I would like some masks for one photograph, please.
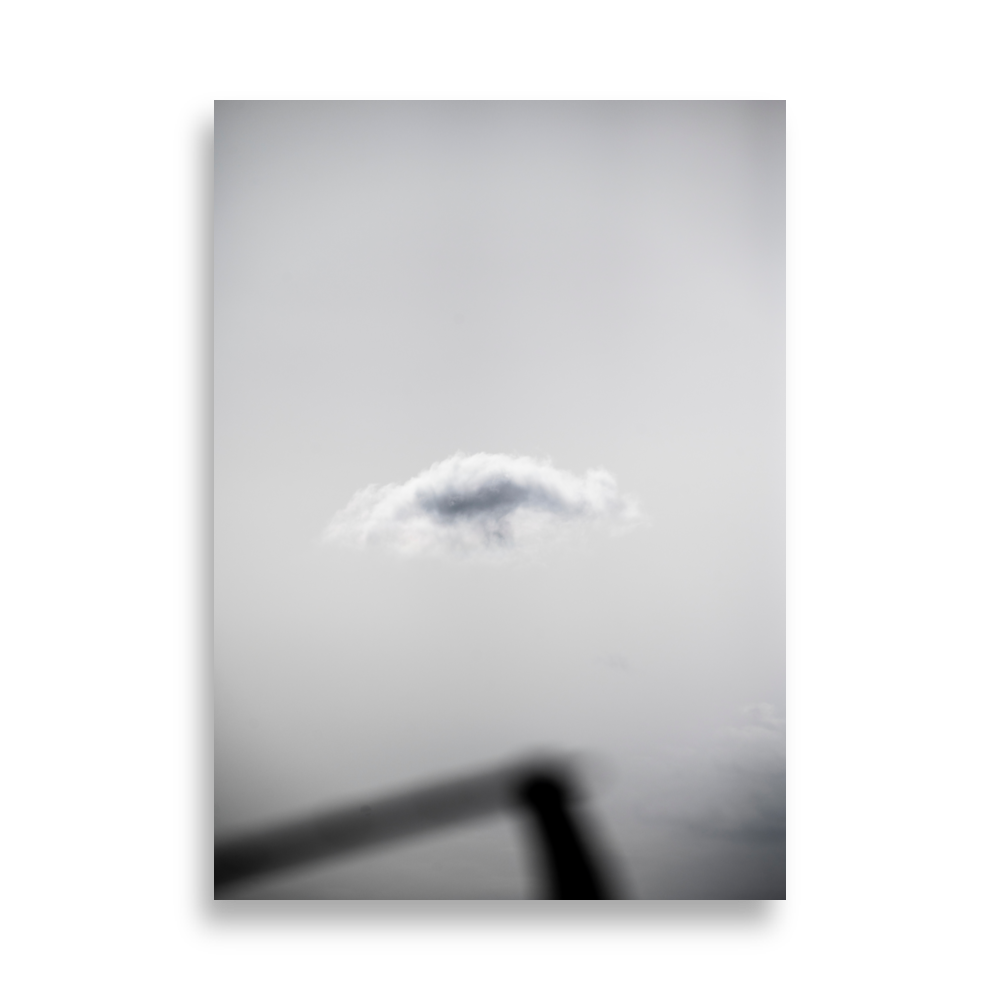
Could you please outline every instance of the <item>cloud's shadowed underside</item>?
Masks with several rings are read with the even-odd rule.
[[[404,556],[435,555],[507,557],[529,551],[585,528],[603,528],[618,532],[636,523],[639,514],[635,502],[619,494],[615,478],[604,469],[590,469],[582,477],[554,468],[549,460],[484,453],[469,455],[457,453],[400,485],[370,486],[357,492],[345,508],[337,513],[326,532],[326,540],[356,548],[382,548]]]

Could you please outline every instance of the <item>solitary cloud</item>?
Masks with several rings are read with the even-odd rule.
[[[482,453],[471,455],[456,453],[402,484],[372,485],[357,492],[344,509],[338,512],[326,532],[327,540],[356,548],[382,548],[404,556],[429,555],[510,555],[528,551],[582,529],[601,528],[617,531],[634,524],[639,516],[635,502],[619,493],[614,476],[604,469],[589,469],[581,476],[554,468],[549,460]]]

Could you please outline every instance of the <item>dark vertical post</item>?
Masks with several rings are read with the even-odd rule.
[[[609,899],[613,897],[597,865],[592,846],[588,845],[578,818],[574,815],[569,788],[565,779],[554,772],[540,771],[528,774],[518,788],[518,798],[536,835],[537,843],[548,874],[549,899]]]

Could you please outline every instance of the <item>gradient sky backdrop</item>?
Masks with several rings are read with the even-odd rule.
[[[591,810],[633,898],[781,898],[784,891],[784,102],[492,103],[219,102],[216,106],[215,275],[215,684],[217,832],[222,836],[367,795],[477,770],[540,748],[582,753],[592,774]],[[322,539],[331,520],[363,486],[403,482],[458,451],[544,457],[576,476],[603,466],[640,505],[646,521],[620,538],[598,534],[505,565],[344,549]],[[518,897],[533,892],[515,822],[502,817],[405,845],[261,881],[241,893],[250,897]]]

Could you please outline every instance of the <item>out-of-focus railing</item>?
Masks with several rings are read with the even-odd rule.
[[[562,759],[534,760],[323,813],[215,845],[215,889],[240,881],[337,856],[500,812],[512,811],[524,818],[545,883],[542,896],[555,899],[613,899],[605,864],[583,815],[582,796],[570,764]]]

